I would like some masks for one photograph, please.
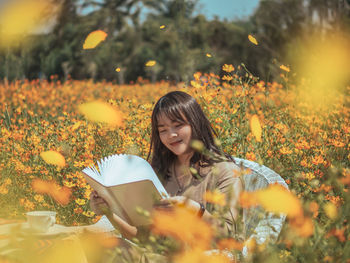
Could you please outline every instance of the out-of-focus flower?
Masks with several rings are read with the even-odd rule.
[[[235,68],[234,68],[232,64],[225,64],[222,66],[222,70],[229,73],[230,72],[234,71]]]
[[[62,205],[66,205],[69,203],[71,194],[71,189],[65,186],[60,186],[54,181],[47,181],[40,179],[34,179],[32,182],[32,187],[34,191],[40,194],[45,194],[49,195],[58,203]]]
[[[225,194],[222,193],[217,190],[213,190],[215,191],[208,191],[204,194],[204,198],[207,202],[220,205],[221,206],[225,206],[226,204],[226,198]]]
[[[179,241],[192,247],[196,247],[205,249],[209,247],[210,243],[213,233],[212,228],[207,223],[202,220],[192,211],[184,207],[180,207],[176,206],[172,211],[167,211],[155,210],[153,217],[153,221],[152,232],[159,234],[173,237]]]
[[[243,247],[243,243],[237,241],[237,240],[230,238],[225,238],[227,239],[223,239],[218,242],[217,245],[220,250],[228,249],[229,250],[237,250],[241,251]]]
[[[337,213],[337,208],[333,203],[329,202],[327,203],[323,206],[323,208],[327,216],[331,219],[335,219],[337,217],[338,211]]]
[[[280,69],[281,69],[287,72],[290,72],[290,68],[284,65],[280,65]]]

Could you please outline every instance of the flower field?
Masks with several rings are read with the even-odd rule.
[[[211,74],[196,73],[193,80],[187,85],[183,84],[173,85],[167,82],[151,83],[141,79],[136,84],[118,85],[106,82],[78,81],[72,80],[62,83],[53,76],[50,81],[21,81],[0,84],[0,124],[1,128],[0,145],[0,218],[24,220],[26,211],[39,210],[56,210],[58,223],[66,225],[78,225],[91,224],[99,219],[89,209],[88,201],[91,189],[86,183],[80,170],[105,156],[118,153],[132,153],[147,159],[150,137],[150,118],[155,101],[170,90],[182,90],[194,96],[202,106],[218,134],[218,138],[224,151],[234,156],[255,161],[273,169],[285,179],[291,191],[291,196],[278,196],[278,191],[268,193],[274,202],[289,207],[300,206],[300,211],[283,210],[288,216],[278,241],[274,244],[251,245],[249,249],[257,251],[251,258],[241,260],[260,262],[349,262],[350,248],[348,217],[350,210],[348,188],[350,184],[350,106],[349,87],[331,103],[316,105],[308,102],[288,80],[287,72],[282,75],[281,82],[266,83],[257,79],[248,73],[242,75],[242,69],[234,70],[232,66],[224,65],[225,75],[221,77]],[[79,109],[80,104],[99,101],[116,108],[121,121],[115,126],[89,121]],[[178,254],[173,258],[174,262],[228,262],[223,256],[200,256],[199,252],[207,246],[192,247],[189,253]],[[62,165],[50,164],[42,153],[53,151],[64,157]],[[234,243],[225,243],[216,236],[216,245],[235,250]],[[251,124],[253,119],[261,126],[260,140]],[[214,238],[207,231],[204,239],[209,243]],[[183,229],[178,225],[172,225],[173,231]],[[241,206],[247,206],[242,197]],[[156,233],[165,233],[161,228]],[[179,212],[183,217],[188,215]]]

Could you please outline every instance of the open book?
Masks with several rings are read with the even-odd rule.
[[[93,189],[109,204],[111,211],[133,226],[137,226],[146,225],[150,223],[148,218],[140,213],[140,210],[151,211],[155,202],[163,198],[169,196],[149,163],[142,158],[134,155],[127,155],[121,154],[106,157],[97,162],[97,168],[94,166],[83,169],[84,177]]]

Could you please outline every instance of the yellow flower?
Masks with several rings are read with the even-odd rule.
[[[212,192],[208,191],[204,194],[204,200],[205,200],[210,203],[217,204],[223,206],[227,205],[226,204],[226,198],[225,194],[221,193],[220,193],[217,189]]]
[[[280,65],[280,69],[281,69],[287,72],[290,72],[290,68],[284,65]]]
[[[86,201],[87,200],[78,198],[75,200],[75,204],[76,203],[79,205],[85,205],[86,203]]]
[[[222,80],[230,81],[234,78],[233,77],[228,75],[224,75],[222,78]]]
[[[209,247],[210,243],[213,233],[212,229],[209,224],[200,219],[193,211],[188,209],[184,207],[175,207],[173,211],[155,211],[153,217],[153,224],[152,231],[156,234],[171,236],[183,243],[188,245],[191,247],[196,247],[205,249]]]
[[[326,214],[330,219],[335,219],[337,216],[337,209],[335,205],[333,203],[329,202],[328,203],[323,206],[325,207],[323,207]]]
[[[222,70],[229,73],[230,72],[234,71],[235,68],[234,68],[232,64],[225,64],[222,66]]]

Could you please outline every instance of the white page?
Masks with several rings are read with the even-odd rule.
[[[137,181],[146,180],[151,180],[161,195],[165,197],[169,196],[151,166],[147,161],[140,157],[133,155],[129,155],[121,154],[119,155],[114,155],[103,158],[102,160],[97,162],[100,172],[96,174],[96,168],[86,168],[82,171],[90,176],[97,181],[98,181],[105,186],[113,186]]]

